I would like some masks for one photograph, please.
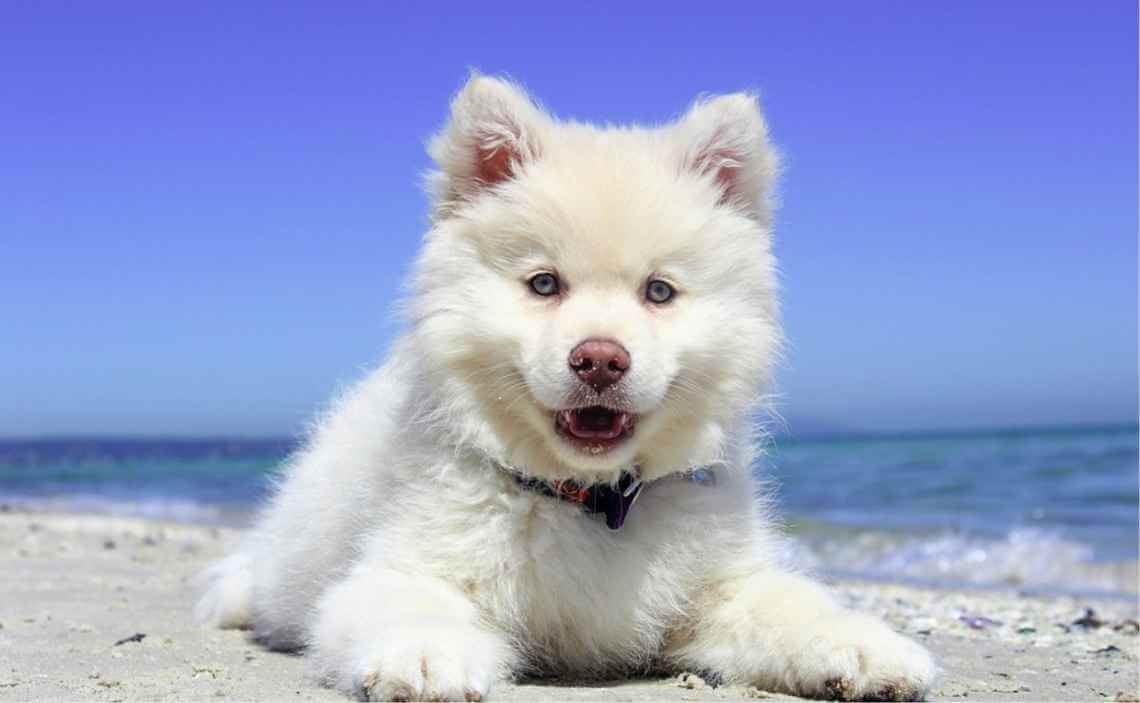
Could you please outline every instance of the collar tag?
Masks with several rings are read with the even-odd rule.
[[[639,475],[638,467],[634,466],[631,471],[622,474],[616,487],[605,484],[597,484],[590,486],[583,486],[574,481],[568,480],[555,481],[551,483],[532,477],[528,477],[516,470],[504,466],[519,486],[555,498],[580,505],[587,514],[604,513],[606,525],[612,530],[620,529],[624,524],[634,503],[640,495],[644,484]]]
[[[633,483],[621,493],[623,497],[629,497],[634,494],[639,492],[643,482],[639,479],[635,479]]]
[[[643,485],[641,480],[633,474],[624,474],[619,482],[618,490],[614,491],[607,486],[600,487],[598,491],[601,499],[600,512],[604,512],[607,526],[610,530],[616,530],[622,527],[633,505],[639,496]]]

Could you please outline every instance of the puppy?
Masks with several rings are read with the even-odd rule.
[[[738,93],[699,101],[675,123],[655,128],[598,127],[556,120],[508,81],[475,75],[453,100],[449,122],[429,146],[434,159],[432,220],[412,275],[405,334],[394,343],[388,361],[339,400],[283,471],[275,494],[241,550],[212,568],[198,614],[221,627],[250,627],[270,648],[304,649],[319,678],[349,694],[380,700],[481,700],[497,681],[536,673],[608,678],[632,673],[702,671],[726,682],[820,698],[908,700],[923,697],[936,671],[928,652],[875,619],[841,609],[824,587],[779,565],[779,537],[755,494],[753,416],[769,379],[781,338],[770,222],[777,160],[755,97]]]

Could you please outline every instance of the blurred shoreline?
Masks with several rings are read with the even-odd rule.
[[[1137,536],[1137,427],[1128,425],[1086,427],[990,429],[976,432],[905,433],[773,439],[756,473],[773,498],[788,534],[787,559],[826,577],[867,579],[932,587],[1019,589],[1029,592],[1135,597],[1139,575]],[[245,528],[266,496],[272,474],[299,442],[282,438],[87,438],[0,440],[0,510],[129,517],[203,525]]]
[[[790,518],[785,529],[789,561],[826,579],[855,580],[939,590],[994,591],[1016,590],[1029,595],[1078,596],[1135,601],[1140,579],[1140,560],[1091,560],[1088,548],[1044,534],[1015,533],[1002,540],[987,540],[949,533],[923,534],[910,530],[853,530],[843,525],[812,523],[807,527]],[[254,505],[197,505],[162,499],[143,503],[113,503],[82,496],[73,498],[0,500],[0,513],[55,519],[145,520],[159,525],[246,530],[256,515]]]

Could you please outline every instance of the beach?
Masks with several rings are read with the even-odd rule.
[[[192,616],[194,574],[237,542],[239,529],[100,515],[31,513],[9,508],[0,515],[0,573],[4,574],[4,596],[0,603],[0,701],[55,700],[139,701],[148,700],[345,700],[340,694],[320,687],[306,676],[303,657],[265,651],[241,631],[220,631],[198,625]],[[930,694],[929,700],[1090,701],[1137,701],[1140,651],[1136,599],[1073,595],[1029,595],[1015,590],[933,587],[839,579],[833,582],[842,600],[850,606],[885,617],[891,625],[932,649],[943,671]],[[601,682],[545,681],[499,685],[492,693],[493,700],[602,701],[788,699],[792,697],[755,689],[720,686],[689,677]]]

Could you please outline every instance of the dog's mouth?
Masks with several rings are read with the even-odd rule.
[[[626,441],[634,432],[635,418],[632,414],[601,406],[584,407],[562,410],[555,413],[555,421],[556,429],[562,437],[581,450],[594,454],[600,454],[612,449]]]

